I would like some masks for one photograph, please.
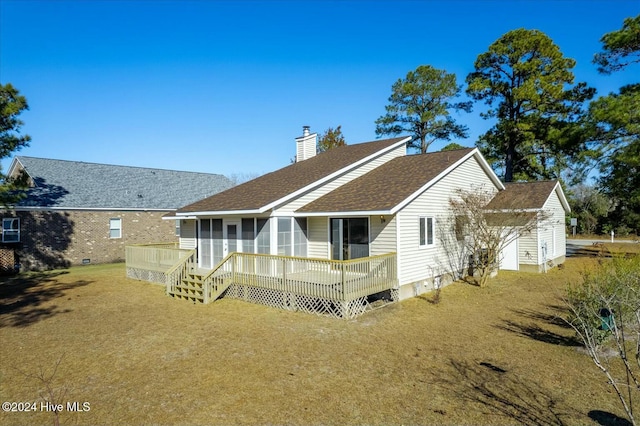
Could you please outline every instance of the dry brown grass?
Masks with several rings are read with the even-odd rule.
[[[560,298],[567,283],[579,280],[581,270],[595,265],[596,259],[576,258],[546,274],[501,273],[483,289],[458,282],[442,289],[440,304],[433,304],[429,295],[379,309],[352,321],[335,320],[224,299],[209,305],[194,305],[165,297],[162,287],[124,278],[124,265],[91,266],[0,281],[0,400],[5,401],[38,401],[44,386],[28,374],[51,368],[63,357],[51,383],[66,401],[90,402],[90,412],[61,412],[61,424],[550,424],[588,424],[608,416],[623,416],[615,397],[588,357],[577,350],[573,334],[557,317],[564,314]],[[52,413],[0,413],[0,424],[52,424]]]

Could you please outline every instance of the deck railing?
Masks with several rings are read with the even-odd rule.
[[[228,283],[284,292],[293,294],[337,301],[349,301],[393,288],[397,285],[396,254],[394,253],[345,261],[258,254],[232,253],[202,279],[208,289],[206,299],[216,298],[224,284]]]
[[[348,302],[397,287],[396,253],[393,253],[344,261],[336,260],[247,253],[231,253],[213,269],[204,273],[198,269],[196,251],[179,249],[170,244],[126,246],[127,270],[149,270],[155,281],[165,284],[169,294],[173,294],[178,286],[190,275],[197,274],[202,283],[204,303],[215,300],[231,284],[239,286],[340,302]]]
[[[160,272],[164,272],[175,265],[181,259],[187,256],[190,252],[190,250],[179,249],[177,243],[161,243],[157,244],[135,245],[126,246],[125,251],[125,257],[127,268],[133,268]]]

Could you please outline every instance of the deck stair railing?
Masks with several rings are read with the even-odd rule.
[[[213,302],[229,289],[231,296],[268,305],[297,309],[310,305],[316,306],[321,305],[336,312],[336,316],[344,316],[345,312],[359,311],[367,305],[366,299],[370,295],[397,288],[396,257],[395,253],[344,261],[234,252],[225,257],[215,268],[209,271],[198,271],[194,252],[167,272],[167,293],[177,298],[203,303]]]

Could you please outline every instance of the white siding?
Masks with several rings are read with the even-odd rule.
[[[383,224],[380,216],[370,216],[370,256],[375,256],[397,251],[396,236],[396,225],[397,221],[395,216],[384,216],[384,222]]]
[[[538,260],[539,256],[538,232],[534,229],[529,232],[525,232],[524,234],[519,237],[519,263],[527,265],[535,265],[539,264]]]
[[[546,233],[548,240],[549,249],[548,258],[553,259],[567,255],[566,254],[566,234],[565,217],[566,213],[556,192],[554,191],[544,205],[544,211],[551,216],[545,225],[548,229]]]
[[[542,248],[546,243],[548,251],[546,260],[552,260],[566,255],[565,211],[562,205],[557,193],[554,191],[544,205],[542,210],[549,216],[547,220],[539,224],[537,230],[533,230],[530,234],[523,235],[520,239],[520,265],[544,265],[545,261]]]
[[[325,217],[310,217],[307,222],[308,230],[308,257],[313,258],[329,258],[328,227],[328,219]]]
[[[196,220],[186,220],[181,220],[180,228],[179,247],[182,249],[196,249]]]
[[[305,194],[281,206],[276,207],[274,210],[278,214],[288,214],[326,194],[343,185],[363,175],[396,157],[402,156],[406,155],[406,148],[404,144],[400,146],[350,171],[338,177],[332,181],[326,183],[320,187]]]
[[[480,187],[484,189],[497,192],[497,188],[474,157],[470,158],[424,192],[398,213],[399,229],[399,274],[400,286],[424,280],[437,275],[441,275],[452,270],[451,261],[447,256],[438,237],[439,227],[449,215],[449,200],[457,188],[468,189]],[[435,217],[435,245],[419,248],[419,216]]]

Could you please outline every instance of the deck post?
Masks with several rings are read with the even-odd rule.
[[[345,271],[345,264],[344,262],[340,264],[341,268],[341,300],[344,301],[346,300],[346,291],[345,284],[346,286]]]
[[[282,283],[285,290],[288,289],[287,283],[286,280],[287,276],[286,275],[286,266],[287,266],[286,262],[286,258],[282,258]]]

